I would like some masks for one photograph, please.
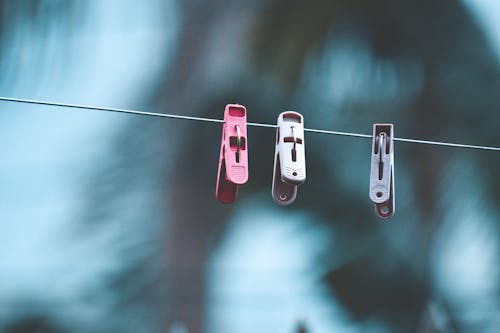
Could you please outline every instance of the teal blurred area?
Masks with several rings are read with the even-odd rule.
[[[368,197],[370,140],[309,134],[305,135],[308,177],[292,207],[275,206],[270,195],[274,149],[273,129],[249,127],[250,182],[241,188],[235,205],[219,205],[214,196],[221,125],[7,102],[0,104],[0,333],[117,332],[222,333],[279,332],[497,332],[500,325],[500,210],[499,154],[396,142],[396,216],[387,222],[377,219]],[[429,0],[290,1],[280,0],[239,1],[113,0],[100,1],[0,0],[0,96],[222,119],[225,103],[241,103],[247,107],[249,122],[275,123],[278,113],[290,109],[304,114],[306,127],[369,134],[374,122],[394,122],[396,136],[497,146],[500,138],[496,124],[500,121],[500,5],[494,0],[435,1]]]

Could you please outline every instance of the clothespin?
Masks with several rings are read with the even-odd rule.
[[[295,200],[297,193],[297,187],[305,181],[306,175],[304,132],[303,116],[296,112],[288,111],[282,113],[278,116],[277,125],[275,156],[272,190],[272,195],[275,201],[282,205],[289,205]]]
[[[369,195],[375,206],[376,213],[383,218],[389,218],[394,214],[395,208],[394,177],[394,154],[393,146],[394,130],[392,124],[374,124],[373,129],[373,144],[371,162],[370,185],[370,190]]]
[[[246,109],[244,106],[235,104],[228,104],[225,109],[223,130],[222,131],[222,136],[218,169],[218,173],[216,187],[216,198],[223,203],[230,203],[234,202],[237,196],[238,186],[246,183],[248,179],[248,162]]]

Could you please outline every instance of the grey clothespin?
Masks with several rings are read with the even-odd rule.
[[[370,185],[369,195],[375,206],[376,213],[381,217],[386,219],[391,217],[394,213],[395,209],[394,176],[394,158],[393,147],[394,129],[392,124],[374,124],[373,129],[373,141],[371,162]]]

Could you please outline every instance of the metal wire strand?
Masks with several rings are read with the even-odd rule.
[[[175,114],[159,113],[141,111],[125,109],[111,108],[72,104],[36,100],[15,98],[3,97],[0,96],[0,101],[48,106],[89,110],[109,112],[131,114],[143,116],[159,117],[195,121],[217,123],[223,123],[225,120],[218,119],[179,115]],[[394,141],[419,144],[423,144],[448,147],[470,149],[492,151],[500,151],[500,147],[484,146],[467,144],[455,143],[403,138],[393,138]],[[305,128],[304,131],[314,133],[352,137],[372,139],[372,135],[347,132]],[[247,122],[247,126],[270,128],[276,128],[277,125],[262,123]]]

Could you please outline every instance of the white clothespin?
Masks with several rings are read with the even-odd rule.
[[[295,200],[297,193],[297,186],[305,182],[306,176],[304,130],[303,116],[296,112],[288,111],[282,113],[278,116],[274,168],[272,188],[272,195],[275,201],[282,205],[289,205]]]
[[[375,206],[376,213],[381,217],[386,219],[391,217],[394,213],[395,209],[394,176],[394,159],[393,146],[394,130],[392,124],[374,124],[373,129],[373,141],[371,162],[370,185],[370,190],[369,195]]]

